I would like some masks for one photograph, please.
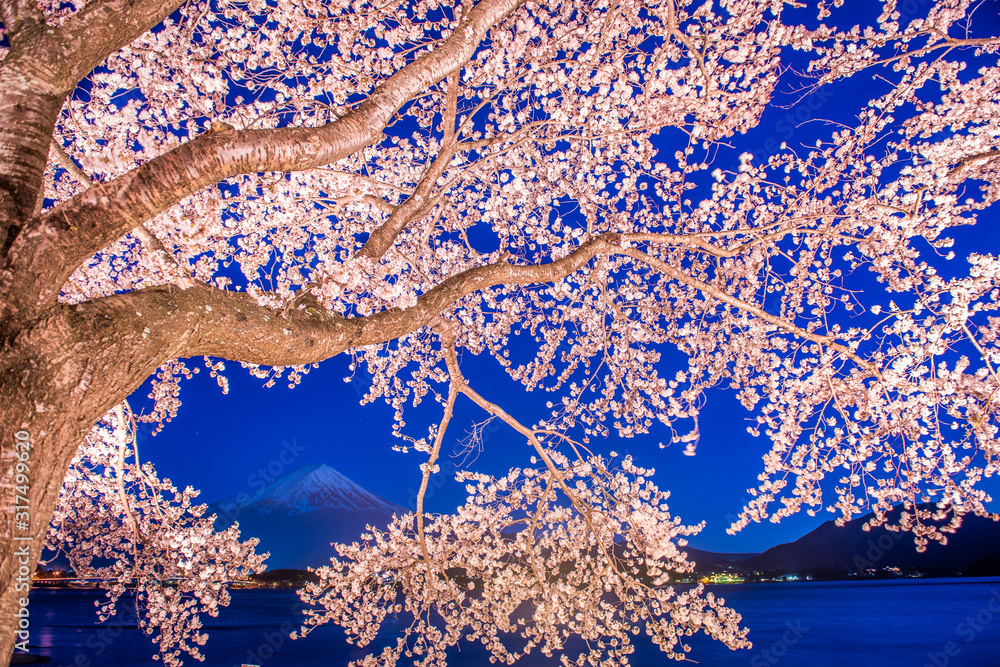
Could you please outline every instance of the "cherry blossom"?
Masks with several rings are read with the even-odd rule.
[[[1000,188],[1000,38],[990,34],[984,6],[964,0],[910,3],[823,2],[814,7],[777,0],[656,1],[529,0],[330,2],[94,0],[65,3],[8,0],[0,12],[0,424],[32,438],[31,559],[36,561],[72,460],[112,462],[108,443],[125,427],[114,411],[151,375],[153,407],[143,416],[156,428],[181,410],[179,384],[203,363],[224,392],[235,362],[268,384],[298,384],[313,365],[343,353],[375,379],[363,401],[385,400],[396,412],[392,427],[426,483],[455,400],[470,400],[530,442],[545,468],[508,479],[553,525],[526,531],[615,588],[622,606],[578,626],[579,635],[610,637],[622,656],[625,619],[667,618],[662,641],[700,626],[731,646],[742,645],[735,618],[708,597],[639,586],[633,572],[611,580],[601,567],[650,556],[655,568],[683,565],[671,554],[645,551],[649,534],[676,545],[683,534],[653,502],[658,491],[620,498],[640,506],[597,505],[602,485],[618,479],[601,440],[640,437],[663,427],[687,456],[707,454],[698,415],[713,387],[736,392],[764,456],[760,482],[732,530],[799,512],[832,512],[840,522],[873,509],[880,525],[895,505],[905,509],[890,529],[911,532],[917,548],[945,540],[969,513],[992,516],[982,482],[998,473],[999,258],[967,241],[972,224],[990,234]],[[454,554],[458,568],[493,571],[466,538],[481,530],[500,545],[503,525],[481,525],[485,506],[504,514],[509,495],[488,490],[500,481],[471,476],[470,502],[451,518],[416,514],[344,554],[324,577],[354,597],[329,600],[312,591],[321,619],[343,621],[349,603],[375,618],[388,602],[364,588],[364,577],[413,563],[406,608],[442,611],[441,624],[414,625],[396,649],[442,652],[466,626],[500,658],[523,650],[497,638],[513,625],[487,618],[472,590],[451,608],[441,598],[458,583],[431,573]],[[800,95],[832,90],[861,95],[847,118],[814,118],[807,135],[778,143],[765,159],[744,150],[740,135],[757,129],[789,81]],[[551,409],[538,423],[524,424],[457,369],[461,355],[484,355]],[[183,612],[176,633],[155,617],[169,652],[196,643],[193,615]],[[406,424],[409,410],[439,402],[445,418],[428,433]],[[0,594],[0,662],[9,654],[14,593]],[[518,570],[525,602],[549,584],[551,562],[535,571]],[[546,617],[521,627],[538,647],[557,648]],[[14,456],[9,436],[2,446],[0,489],[13,495]],[[106,480],[130,479],[143,517],[146,474],[138,466]],[[17,565],[9,549],[0,556],[0,578],[10,582]],[[124,572],[147,567],[117,546]],[[612,527],[634,555],[612,554]],[[12,516],[0,518],[5,545],[16,534]],[[116,534],[137,534],[123,508]],[[717,619],[696,626],[691,613]]]
[[[157,657],[170,666],[183,665],[182,653],[203,661],[200,648],[209,637],[202,629],[201,614],[214,617],[231,601],[226,584],[262,570],[267,554],[255,554],[256,537],[241,542],[237,524],[221,532],[214,531],[214,515],[204,516],[206,506],[193,504],[198,492],[189,487],[180,491],[166,479],[160,480],[149,462],[140,463],[133,416],[126,403],[118,406],[94,427],[67,473],[47,536],[47,547],[67,558],[73,571],[82,579],[96,579],[107,591],[107,599],[97,609],[102,622],[116,614],[127,587],[132,587],[139,626],[158,646]]]

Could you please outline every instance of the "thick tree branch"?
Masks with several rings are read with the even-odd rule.
[[[394,308],[364,317],[348,319],[326,311],[291,309],[283,312],[262,306],[249,294],[219,290],[203,284],[184,291],[161,286],[100,299],[70,307],[79,318],[80,335],[96,341],[102,337],[102,328],[113,326],[120,332],[128,332],[132,343],[158,351],[157,365],[172,358],[205,355],[258,364],[282,366],[317,363],[349,349],[391,341],[420,329],[465,296],[498,285],[519,285],[554,282],[582,268],[594,257],[608,252],[628,256],[696,289],[801,338],[831,348],[877,376],[872,364],[830,337],[809,332],[772,315],[639,250],[619,247],[620,234],[608,233],[588,240],[568,256],[550,263],[526,266],[497,263],[475,267],[451,276],[419,297],[415,305],[406,309]]]
[[[13,46],[17,46],[32,32],[31,27],[40,27],[45,25],[44,16],[34,0],[0,0],[0,19],[3,23],[9,43]]]
[[[68,93],[82,79],[111,55],[160,23],[183,4],[183,0],[92,0],[55,31],[52,41],[57,46],[53,51],[53,57],[58,59],[60,67],[60,82]]]
[[[329,164],[354,153],[378,138],[386,124],[409,99],[462,66],[471,57],[490,28],[514,11],[525,0],[483,0],[469,14],[468,19],[439,46],[393,74],[353,111],[331,123],[315,128],[286,128],[221,132],[203,135],[140,166],[119,178],[96,186],[50,210],[31,225],[34,233],[12,249],[6,270],[13,281],[22,283],[9,292],[22,302],[13,304],[14,310],[54,303],[64,282],[80,263],[103,247],[203,187],[235,175],[273,171],[297,171]],[[29,273],[40,274],[32,278],[24,278]]]
[[[55,122],[66,97],[83,78],[111,54],[161,22],[181,3],[176,0],[94,0],[56,29],[48,27],[36,6],[26,0],[4,0],[0,12],[6,27],[15,29],[10,49],[0,64],[0,256],[4,255],[18,236],[38,224],[43,194],[42,182]]]
[[[283,366],[323,362],[348,349],[390,341],[420,329],[461,298],[492,286],[553,282],[583,267],[596,255],[610,251],[617,235],[609,234],[586,241],[570,255],[554,262],[529,266],[519,266],[500,263],[475,267],[451,276],[419,297],[413,308],[394,308],[365,317],[349,319],[327,312],[289,309],[286,313],[259,305],[251,295],[216,289],[202,283],[184,291],[162,285],[67,307],[78,339],[98,341],[113,333],[123,345],[149,350],[154,368],[173,358],[206,355],[250,363]]]
[[[9,54],[0,66],[0,262],[5,259],[9,249],[30,220],[37,220],[43,194],[42,182],[49,151],[49,145],[55,121],[64,98],[45,84],[46,64],[38,58],[21,68],[9,63]]]
[[[440,152],[424,175],[414,192],[407,200],[394,209],[388,220],[372,232],[365,244],[355,256],[367,258],[373,262],[379,261],[394,243],[397,237],[410,222],[422,212],[438,180],[445,172],[455,153],[455,143],[451,141],[442,146]]]
[[[442,115],[443,140],[442,145],[449,145],[455,140],[459,83],[460,79],[457,74],[453,74],[449,79],[445,102],[445,109]]]

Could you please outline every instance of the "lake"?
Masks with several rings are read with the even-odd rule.
[[[734,652],[700,634],[692,638],[690,659],[705,667],[770,667],[778,665],[820,667],[1000,667],[1000,578],[713,585],[708,587],[743,615],[743,625],[749,627],[753,648]],[[296,595],[290,590],[233,590],[231,605],[216,618],[203,619],[210,638],[204,649],[204,664],[188,658],[184,664],[211,667],[239,667],[244,663],[270,667],[317,665],[341,666],[367,653],[347,644],[342,629],[326,625],[303,639],[290,641],[287,630],[298,626],[301,616]],[[109,665],[120,667],[163,665],[152,659],[154,644],[138,630],[128,604],[121,605],[120,619],[97,625],[94,602],[102,597],[100,591],[49,589],[31,592],[31,642],[35,652],[52,657],[50,665],[82,667]],[[484,651],[466,642],[449,653],[450,667],[478,667],[489,662]],[[633,666],[673,664],[643,636],[637,637]],[[559,661],[533,655],[516,664],[534,667],[556,666]],[[389,642],[393,628],[388,626],[379,638]]]

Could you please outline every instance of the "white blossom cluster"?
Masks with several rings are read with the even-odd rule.
[[[337,312],[366,315],[391,306],[407,307],[435,281],[489,260],[460,238],[475,224],[491,224],[499,236],[510,236],[513,252],[528,257],[559,256],[583,231],[566,227],[549,230],[548,206],[563,200],[579,200],[592,219],[636,196],[637,182],[645,172],[683,189],[683,175],[656,166],[650,137],[662,126],[678,126],[703,140],[721,139],[754,126],[777,79],[778,60],[774,51],[777,3],[742,0],[685,9],[672,2],[620,5],[611,21],[594,23],[589,17],[607,9],[591,2],[529,3],[493,32],[493,47],[481,50],[465,67],[455,117],[460,143],[446,156],[448,197],[437,195],[422,210],[439,229],[429,236],[415,227],[402,233],[395,248],[377,267],[355,255],[364,236],[418,189],[429,161],[442,153],[442,139],[433,131],[445,85],[436,85],[387,128],[375,158],[357,154],[329,167],[288,174],[237,177],[191,196],[146,224],[196,278],[211,283],[219,270],[236,261],[253,289],[266,279],[261,301],[291,300],[294,290],[313,280],[323,303]],[[343,116],[378,83],[452,30],[462,18],[459,10],[432,1],[382,7],[376,3],[234,3],[187,3],[165,25],[112,56],[88,81],[87,91],[71,99],[57,129],[58,140],[94,181],[105,181],[201,133],[216,119],[241,129],[320,124]],[[151,262],[124,264],[118,247],[77,272],[64,291],[67,300],[82,292],[90,297],[170,281],[170,269]],[[79,192],[80,183],[53,164],[50,197],[57,201]],[[244,94],[227,97],[230,87]],[[436,12],[451,18],[429,19]]]
[[[504,478],[460,472],[459,479],[468,483],[469,500],[453,515],[398,516],[384,533],[374,530],[361,542],[337,546],[341,558],[315,571],[321,579],[300,591],[301,600],[311,606],[300,636],[330,621],[344,627],[351,642],[363,648],[373,642],[386,618],[402,614],[404,630],[395,643],[352,664],[393,666],[401,659],[415,657],[415,665],[447,665],[447,649],[464,641],[480,643],[497,663],[510,664],[532,652],[558,656],[564,665],[630,664],[635,635],[646,634],[670,659],[685,660],[690,647],[685,638],[701,631],[733,648],[749,647],[739,614],[724,606],[725,601],[699,586],[676,588],[668,583],[672,573],[690,572],[692,566],[679,548],[702,526],[685,526],[668,513],[665,494],[648,479],[654,471],[636,467],[628,456],[615,467],[613,458],[592,457],[575,462],[549,450],[554,467],[513,469]],[[419,539],[414,521],[423,521],[424,541]]]
[[[189,487],[180,491],[166,479],[160,480],[150,463],[139,464],[131,412],[120,404],[95,427],[67,473],[47,536],[47,547],[65,556],[78,578],[95,579],[107,590],[107,599],[97,608],[101,622],[115,615],[125,590],[132,590],[139,626],[157,645],[157,658],[170,666],[182,665],[184,654],[203,661],[200,648],[209,636],[201,631],[203,614],[214,617],[230,602],[227,584],[264,570],[266,555],[255,553],[256,537],[240,542],[238,525],[220,532],[213,529],[214,515],[204,517],[205,505],[193,504],[198,492]]]
[[[552,412],[531,429],[592,443],[611,434],[636,438],[663,424],[687,455],[706,448],[697,422],[709,388],[732,389],[749,412],[749,434],[763,440],[760,483],[733,529],[802,511],[837,513],[841,521],[873,508],[880,524],[896,504],[906,508],[894,528],[913,532],[918,548],[947,538],[967,514],[989,515],[981,481],[998,473],[1000,414],[1000,258],[955,241],[974,224],[993,234],[1000,191],[1000,37],[982,33],[980,4],[965,0],[907,3],[885,0],[877,20],[855,27],[850,2],[821,2],[818,10],[778,0],[656,1],[569,0],[471,3],[348,0],[213,2],[193,0],[96,69],[65,103],[53,139],[83,175],[50,158],[44,206],[73,204],[87,182],[117,188],[90,212],[134,192],[133,169],[153,164],[140,186],[160,195],[174,186],[155,178],[224,173],[214,186],[183,192],[141,220],[122,213],[134,227],[83,262],[62,289],[63,304],[84,304],[114,295],[206,287],[203,308],[166,315],[201,343],[210,337],[269,386],[284,378],[292,387],[320,356],[299,349],[353,327],[351,372],[369,371],[365,401],[384,399],[395,409],[394,432],[426,452],[426,439],[408,434],[405,410],[433,396],[449,378],[440,328],[450,327],[458,352],[489,355],[527,391],[543,392]],[[361,618],[377,619],[398,602],[367,579],[387,571],[407,582],[409,610],[433,607],[447,630],[419,619],[396,649],[440,653],[463,627],[504,661],[524,648],[499,649],[493,635],[515,627],[477,604],[483,592],[448,599],[457,582],[433,573],[439,560],[486,573],[502,568],[491,553],[531,553],[490,520],[510,495],[481,489],[476,478],[470,503],[458,516],[433,518],[426,542],[434,557],[413,551],[412,521],[344,553],[345,562],[323,575],[345,599],[321,598],[331,617],[366,638],[347,601],[365,599]],[[808,59],[802,92],[853,92],[852,82],[880,80],[880,94],[859,102],[856,116],[823,125],[820,139],[779,141],[768,157],[733,156],[729,140],[760,125],[791,55]],[[548,485],[538,471],[507,480],[553,518],[541,560],[611,544],[627,523],[634,546],[664,518],[649,495],[626,518],[602,500],[615,476],[597,472],[583,481],[579,506],[540,499]],[[595,556],[588,574],[612,587],[626,613],[666,609],[667,601],[623,582],[633,574]],[[264,336],[225,347],[212,307],[245,292],[260,309],[240,326]],[[612,636],[623,654],[622,618],[585,595],[600,632],[567,612],[550,612],[584,635]],[[152,421],[175,415],[183,366],[169,361],[154,384]],[[427,79],[435,57],[458,58],[460,36],[488,10],[497,12],[474,51]],[[352,140],[356,146],[323,164],[308,162],[309,154]],[[84,4],[42,2],[53,23],[64,20]],[[555,621],[523,639],[556,650]],[[189,164],[170,171],[171,150],[197,144]],[[573,578],[524,584],[523,601]],[[735,646],[740,640],[727,616],[710,629]],[[283,169],[256,173],[229,164],[256,164],[256,156]],[[356,119],[385,102],[385,119],[367,126]],[[464,539],[477,531],[493,536],[489,552]],[[211,371],[225,389],[220,361],[208,360]],[[107,440],[107,424],[94,430],[93,443]],[[575,609],[567,588],[553,599]],[[561,469],[577,480],[580,460]]]
[[[133,416],[136,421],[153,424],[150,435],[155,435],[161,431],[164,425],[172,420],[176,416],[181,404],[179,397],[180,393],[180,383],[182,379],[189,379],[201,371],[197,368],[189,369],[181,360],[173,360],[160,367],[151,382],[151,390],[147,397],[153,401],[151,410],[147,413]],[[94,435],[100,436],[99,432]]]

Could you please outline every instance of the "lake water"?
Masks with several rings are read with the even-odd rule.
[[[692,660],[704,667],[771,667],[776,665],[818,667],[1000,667],[1000,578],[979,579],[896,580],[860,582],[801,582],[777,584],[717,585],[709,587],[743,616],[743,624],[750,628],[751,649],[734,652],[700,634],[690,639]],[[189,658],[184,664],[211,667],[239,667],[244,663],[270,667],[314,665],[342,666],[366,653],[346,643],[342,629],[327,625],[296,641],[288,639],[288,630],[298,626],[301,616],[295,592],[280,590],[238,590],[218,618],[204,620],[210,638],[203,650],[207,659],[203,664]],[[112,665],[121,667],[163,665],[152,659],[154,644],[136,628],[133,614],[97,625],[94,603],[102,595],[95,591],[52,589],[31,592],[31,642],[36,652],[52,657],[51,665],[82,667]],[[476,667],[489,664],[485,652],[466,642],[448,655],[451,667]],[[631,664],[639,666],[674,664],[641,635]],[[534,667],[555,666],[559,661],[532,655],[516,664]],[[393,627],[382,634],[388,642]]]

